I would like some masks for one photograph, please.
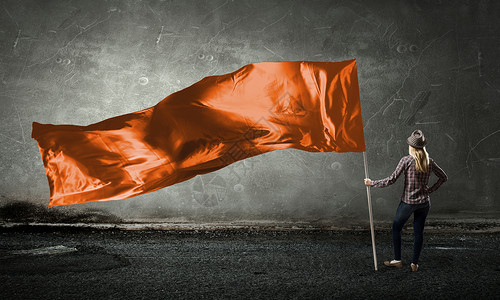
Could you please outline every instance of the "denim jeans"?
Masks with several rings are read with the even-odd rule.
[[[430,208],[430,202],[419,204],[408,204],[401,201],[397,209],[392,228],[393,244],[394,248],[395,260],[401,260],[401,232],[405,224],[413,212],[414,216],[414,221],[413,225],[414,231],[414,237],[413,256],[412,263],[417,264],[418,262],[423,243],[423,232],[426,218]]]

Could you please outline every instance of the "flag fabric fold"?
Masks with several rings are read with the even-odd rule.
[[[314,62],[304,61],[255,63],[247,65],[229,74],[206,77],[190,86],[166,97],[155,106],[136,112],[115,117],[87,126],[41,124],[33,122],[32,136],[38,143],[50,188],[50,206],[74,204],[95,201],[118,200],[146,193],[187,180],[197,175],[212,172],[239,160],[274,150],[292,148],[313,152],[361,152],[365,150],[356,63],[354,59],[341,62]]]

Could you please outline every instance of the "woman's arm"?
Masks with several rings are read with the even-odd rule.
[[[443,183],[447,181],[448,178],[446,174],[434,161],[435,160],[430,159],[430,163],[432,167],[432,170],[437,177],[438,177],[438,181],[431,187],[428,190],[429,193],[431,193],[438,189]]]
[[[395,170],[389,177],[379,180],[372,180],[371,182],[371,186],[374,187],[385,187],[390,185],[394,183],[399,177],[400,176],[407,165],[408,157],[403,157],[399,162]]]

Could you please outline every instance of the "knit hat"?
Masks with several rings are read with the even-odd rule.
[[[407,138],[407,142],[411,147],[422,149],[427,143],[427,141],[424,136],[421,130],[416,130]]]

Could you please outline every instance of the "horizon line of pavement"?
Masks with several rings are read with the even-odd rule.
[[[339,225],[340,224],[322,224],[302,222],[303,223],[291,222],[174,222],[117,222],[113,223],[93,222],[79,222],[69,223],[47,222],[16,222],[0,221],[0,230],[35,230],[72,229],[76,230],[80,229],[103,230],[143,230],[180,231],[354,231],[361,232],[370,230],[369,222],[362,222]],[[425,231],[431,233],[493,233],[500,232],[500,219],[477,219],[431,219],[426,223]],[[374,224],[375,231],[391,231],[392,221],[376,221]],[[404,230],[411,231],[413,223],[411,219],[406,223]]]

